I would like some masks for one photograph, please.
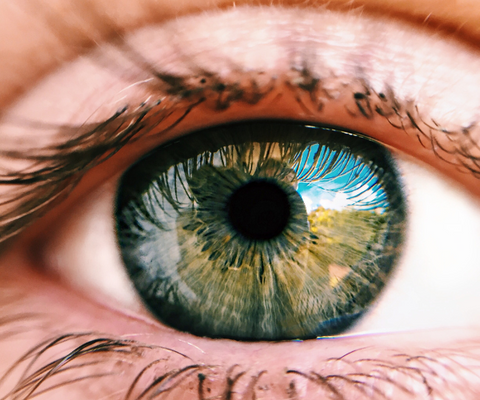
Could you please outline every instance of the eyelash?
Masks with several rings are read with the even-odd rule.
[[[169,397],[189,387],[202,399],[211,398],[230,399],[238,387],[246,387],[243,398],[256,398],[257,393],[262,393],[262,387],[268,387],[269,370],[264,368],[260,370],[244,370],[241,365],[220,366],[194,363],[188,356],[168,347],[147,345],[136,341],[106,337],[94,332],[66,334],[41,343],[16,362],[1,380],[0,385],[13,373],[22,371],[22,378],[5,398],[29,398],[53,391],[58,387],[75,384],[79,379],[70,373],[84,373],[81,379],[90,382],[115,375],[118,370],[123,377],[140,361],[145,362],[140,369],[134,370],[134,376],[124,398],[129,400],[137,399]],[[442,394],[441,399],[459,392],[460,388],[475,396],[475,388],[466,387],[463,374],[471,374],[463,359],[472,360],[476,358],[468,352],[477,349],[478,343],[468,346],[460,343],[453,349],[416,350],[409,354],[390,348],[376,347],[382,358],[372,357],[369,352],[371,348],[358,348],[339,357],[321,359],[316,364],[325,366],[319,372],[294,369],[285,370],[282,375],[283,380],[269,389],[282,394],[291,394],[292,398],[305,390],[305,385],[312,385],[319,396],[340,399],[374,394],[377,398],[388,399],[388,393],[412,399],[417,395]],[[158,374],[156,368],[166,362],[165,353],[170,358],[183,360],[182,367],[173,369],[163,368],[163,374]],[[57,384],[45,388],[41,385],[52,380]],[[340,372],[346,365],[349,372]]]
[[[264,84],[259,83],[269,74],[265,71],[241,72],[227,80],[212,72],[200,70],[193,77],[169,74],[157,70],[124,42],[117,46],[124,54],[152,76],[149,99],[136,106],[128,104],[100,123],[57,127],[59,143],[49,146],[19,151],[3,149],[0,154],[5,160],[29,161],[32,167],[0,173],[0,185],[17,186],[13,191],[7,192],[1,201],[2,206],[10,206],[0,217],[0,243],[12,237],[50,209],[51,205],[61,201],[72,191],[87,171],[100,164],[115,154],[128,143],[135,141],[148,134],[151,129],[174,115],[173,122],[156,134],[162,135],[180,124],[196,106],[203,105],[217,112],[226,110],[236,103],[256,105],[276,89],[281,87],[292,94],[295,100],[308,115],[320,113],[327,102],[342,100],[347,111],[354,118],[362,117],[370,120],[377,116],[386,119],[391,126],[409,134],[413,133],[424,148],[429,148],[441,160],[480,178],[480,156],[475,156],[472,149],[479,148],[470,135],[475,125],[455,131],[449,131],[433,121],[429,124],[422,118],[420,110],[412,103],[400,104],[391,88],[379,93],[375,92],[365,80],[360,78],[350,79],[348,84],[342,79],[335,77],[319,80],[304,63],[303,69],[292,67],[286,76],[281,78],[272,76]],[[448,136],[450,148],[445,148],[434,135],[436,131]],[[454,162],[443,156],[455,156]],[[35,128],[42,129],[41,124]]]

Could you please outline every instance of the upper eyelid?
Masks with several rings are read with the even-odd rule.
[[[380,116],[397,129],[414,131],[420,141],[425,140],[436,149],[439,156],[442,151],[451,152],[436,142],[439,134],[460,142],[455,150],[462,156],[460,163],[476,175],[480,173],[475,158],[468,154],[466,143],[471,145],[471,127],[454,130],[435,125],[435,121],[425,121],[414,103],[398,99],[392,88],[387,85],[383,91],[377,91],[361,73],[354,76],[347,82],[334,76],[320,79],[317,73],[307,61],[293,63],[286,76],[267,79],[266,84],[262,70],[237,72],[236,76],[225,77],[201,67],[196,69],[194,73],[175,74],[162,71],[131,47],[127,41],[118,46],[125,55],[150,77],[145,81],[154,95],[149,102],[133,103],[116,111],[108,120],[85,126],[62,126],[61,132],[74,133],[73,137],[65,142],[43,148],[29,149],[28,159],[35,162],[33,170],[10,171],[0,177],[0,183],[20,185],[25,188],[15,193],[5,200],[17,206],[0,216],[0,236],[4,239],[16,233],[32,218],[44,210],[44,206],[57,192],[68,191],[85,171],[102,161],[106,154],[112,153],[122,147],[148,119],[159,120],[178,107],[182,107],[185,114],[198,104],[208,102],[209,106],[220,111],[229,108],[232,104],[240,102],[256,104],[280,85],[297,95],[301,104],[300,94],[305,92],[312,106],[319,108],[322,102],[335,101],[339,90],[349,93],[347,106],[352,114],[368,119]],[[22,159],[23,153],[3,148],[3,158]],[[58,187],[52,191],[52,182]],[[425,131],[430,131],[430,137]],[[329,90],[336,93],[332,95]]]
[[[217,1],[225,7],[249,4],[252,0],[246,0],[224,4],[223,0],[208,1],[207,4],[196,3],[193,9],[187,5],[174,2],[164,9],[161,3],[155,0],[127,3],[117,7],[111,7],[108,0],[96,1],[94,7],[88,0],[72,1],[62,4],[61,9],[57,9],[55,3],[51,3],[47,0],[40,5],[36,2],[20,1],[14,4],[6,3],[0,4],[0,15],[5,17],[0,25],[1,37],[9,38],[8,43],[2,43],[2,58],[10,62],[0,64],[2,89],[0,93],[0,108],[5,107],[14,100],[28,87],[69,59],[82,54],[106,39],[114,37],[121,37],[124,33],[149,23],[160,23],[170,18],[182,16],[200,10],[207,11],[218,6]],[[377,17],[391,16],[423,27],[430,26],[433,30],[446,29],[476,46],[478,42],[477,8],[467,3],[455,6],[453,14],[448,2],[431,3],[428,7],[410,7],[408,2],[396,2],[389,4],[387,11],[382,1],[358,0],[355,7],[362,7],[362,14],[372,13]],[[327,5],[348,12],[351,6],[344,7],[341,1],[331,0]],[[324,9],[327,7],[322,0],[315,0],[304,6]],[[267,0],[254,0],[255,5],[273,5]],[[278,0],[278,5],[288,5],[290,0]],[[45,48],[48,48],[49,57],[45,57]],[[25,68],[24,63],[29,63],[32,68]]]

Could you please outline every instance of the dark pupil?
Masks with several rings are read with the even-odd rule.
[[[227,205],[227,210],[230,222],[237,231],[247,238],[255,240],[267,240],[275,237],[281,234],[289,221],[290,215],[290,204],[287,194],[276,184],[271,182],[259,180],[248,183],[236,190],[231,196]]]

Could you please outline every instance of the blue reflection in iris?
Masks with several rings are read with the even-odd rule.
[[[316,143],[306,147],[304,151],[297,156],[294,167],[297,177],[297,191],[301,196],[305,204],[308,213],[316,210],[321,207],[328,209],[342,210],[350,208],[360,210],[369,210],[380,214],[385,212],[388,206],[387,196],[379,182],[376,173],[375,166],[359,157],[355,157],[351,154],[342,150],[338,151]]]

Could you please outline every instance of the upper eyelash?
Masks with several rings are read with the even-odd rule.
[[[400,102],[388,85],[384,92],[377,93],[363,78],[352,78],[349,83],[335,77],[320,80],[305,63],[302,69],[292,67],[287,76],[273,77],[265,84],[259,83],[259,77],[269,76],[267,71],[239,72],[225,80],[212,71],[199,70],[196,74],[186,76],[169,74],[156,69],[123,41],[117,41],[116,45],[123,53],[153,77],[151,88],[153,95],[149,100],[137,105],[128,104],[109,118],[93,125],[71,126],[58,127],[60,138],[70,137],[51,146],[18,150],[0,149],[0,157],[9,160],[26,160],[31,162],[31,168],[0,172],[0,185],[16,185],[15,190],[8,191],[0,197],[0,243],[20,232],[27,225],[46,212],[51,204],[66,197],[73,189],[85,173],[113,155],[128,143],[148,133],[150,128],[157,125],[174,113],[179,112],[173,123],[157,134],[160,135],[177,125],[196,107],[201,104],[220,112],[239,102],[255,105],[280,86],[291,92],[301,107],[311,114],[320,113],[325,103],[342,99],[347,110],[352,116],[370,119],[377,117],[385,118],[391,126],[416,136],[421,145],[428,148],[444,161],[469,172],[479,179],[480,175],[480,157],[472,152],[479,147],[471,135],[477,124],[457,130],[447,130],[433,121],[425,121],[417,107],[411,102]],[[440,143],[437,137],[437,132],[449,138],[450,149]],[[455,156],[454,160],[447,159],[444,155]]]

